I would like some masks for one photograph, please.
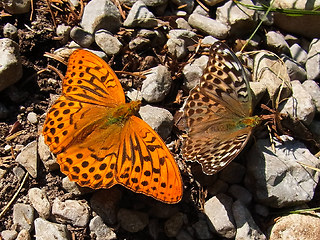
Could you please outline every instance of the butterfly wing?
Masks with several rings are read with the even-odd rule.
[[[243,118],[251,116],[252,102],[249,85],[242,65],[235,55],[226,45],[221,42],[216,42],[211,49],[208,64],[200,81],[200,85],[192,89],[184,107],[184,116],[186,117],[188,129],[188,137],[184,143],[183,150],[184,157],[190,161],[198,161],[202,166],[203,172],[210,175],[219,171],[235,158],[244,147],[250,136],[252,127],[237,127],[237,122]]]

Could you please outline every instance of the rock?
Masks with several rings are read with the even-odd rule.
[[[148,6],[153,7],[159,7],[167,4],[168,2],[168,0],[142,0],[142,2]],[[138,1],[136,0],[119,0],[119,2],[128,6],[133,6],[134,3]]]
[[[50,202],[49,202],[46,194],[45,191],[42,190],[38,188],[30,188],[28,192],[28,196],[32,206],[35,208],[40,217],[47,219],[50,217],[51,211],[51,206]]]
[[[200,83],[200,79],[203,74],[203,72],[205,68],[207,65],[209,57],[207,56],[201,56],[193,61],[193,62],[186,64],[183,69],[182,72],[184,76],[184,88],[185,86],[187,90],[190,90]]]
[[[289,45],[287,43],[283,35],[274,31],[269,31],[266,35],[266,39],[268,47],[273,51],[279,54],[283,53],[289,55],[290,53]]]
[[[12,230],[6,230],[2,231],[0,235],[1,237],[1,239],[6,240],[15,240],[18,234],[16,231]]]
[[[281,58],[285,64],[286,65],[288,74],[289,74],[290,80],[298,80],[302,82],[306,80],[307,78],[307,73],[306,71],[301,65],[291,58],[283,54],[282,53]]]
[[[70,32],[70,37],[78,44],[82,47],[85,48],[89,47],[94,41],[94,38],[92,34],[86,31],[79,27],[76,26],[72,28]]]
[[[305,80],[307,81],[303,82],[302,87],[309,93],[312,98],[313,102],[315,105],[317,112],[320,112],[320,88],[318,84],[315,81],[311,80]]]
[[[269,139],[258,139],[250,150],[247,155],[247,171],[245,179],[245,186],[254,196],[257,202],[269,207],[278,208],[292,206],[296,206],[309,201],[314,197],[314,190],[319,180],[319,173],[318,173],[310,168],[306,168],[299,164],[297,161],[308,166],[319,168],[320,164],[317,158],[311,154],[305,145],[288,137],[282,136],[283,143],[275,142],[275,153],[272,149]]]
[[[17,166],[13,168],[13,172],[15,176],[18,180],[20,182],[23,178],[25,175],[25,170],[21,167]]]
[[[187,50],[185,42],[183,39],[168,39],[167,43],[168,51],[172,57],[177,59],[179,60],[183,58],[187,55]]]
[[[31,240],[31,238],[30,233],[26,230],[24,229],[20,231],[16,239],[14,240]]]
[[[94,235],[96,240],[113,240],[117,239],[115,232],[105,224],[100,216],[95,216],[90,222],[89,226],[91,234],[91,235],[93,234]]]
[[[13,40],[13,39],[17,38],[18,34],[18,32],[17,28],[13,25],[9,23],[7,23],[3,28],[3,34],[5,38],[9,38]]]
[[[267,238],[266,237],[261,231],[254,221],[249,211],[243,204],[241,201],[237,201],[233,203],[232,209],[233,215],[236,223],[237,229],[236,235],[235,239],[242,239],[251,240],[249,239],[256,240],[264,240]]]
[[[220,193],[226,193],[228,189],[228,187],[229,187],[227,183],[219,179],[217,179],[213,184],[208,186],[207,189],[208,193],[209,193],[213,196],[214,196]]]
[[[249,82],[250,88],[253,94],[253,106],[257,106],[260,102],[262,98],[263,98],[267,91],[267,88],[265,84],[261,82]]]
[[[255,204],[254,207],[255,214],[256,213],[261,216],[265,218],[270,215],[270,211],[269,211],[268,207],[265,206],[260,204]]]
[[[122,195],[122,192],[117,187],[113,187],[109,189],[96,191],[93,195],[90,200],[90,205],[93,211],[95,211],[103,220],[107,225],[112,225],[116,224],[117,220],[118,205]]]
[[[144,1],[137,0],[132,7],[126,19],[123,24],[126,27],[133,27],[148,28],[152,28],[157,27],[158,23],[155,17],[152,12],[149,11],[147,7],[143,2]]]
[[[278,98],[279,90],[282,88],[280,100],[281,100],[290,96],[291,92],[290,79],[287,70],[286,66],[282,63],[276,55],[266,52],[262,52],[257,54],[254,58],[253,76],[253,80],[262,83],[266,88],[272,102],[275,103],[277,98]]]
[[[37,115],[37,114],[33,112],[29,112],[27,116],[27,119],[30,123],[35,124],[38,122]]]
[[[310,48],[307,57],[306,65],[307,75],[307,79],[314,80],[320,78],[320,40],[318,39],[313,39],[310,44]],[[307,25],[311,25],[313,24],[309,24]]]
[[[230,27],[218,21],[202,15],[196,13],[192,13],[189,17],[188,19],[188,23],[194,28],[204,33],[212,36],[219,39],[224,39],[228,36],[230,29]]]
[[[0,91],[4,90],[4,89],[20,80],[22,76],[22,66],[19,53],[19,47],[17,43],[8,38],[2,38],[0,41]]]
[[[198,221],[193,224],[192,223],[192,227],[195,231],[195,235],[197,239],[211,239],[213,238],[213,234],[210,231],[206,220],[204,219],[199,219]]]
[[[185,230],[183,229],[177,234],[176,239],[177,240],[191,240],[195,239]],[[211,238],[212,234],[208,231],[208,227],[207,226],[208,236],[209,234]],[[198,227],[196,226],[195,226],[196,228]]]
[[[232,203],[233,205],[232,198],[231,198],[224,194],[218,194],[205,202],[204,209],[205,214],[207,215],[211,224],[211,227],[209,224],[210,230],[216,232],[221,236],[227,238],[231,238],[235,237],[236,233],[236,229],[233,217],[232,216]]]
[[[37,176],[37,141],[33,141],[25,146],[21,151],[16,158],[16,162],[17,162],[23,166],[33,178],[36,178]]]
[[[223,0],[203,0],[204,3],[209,6],[214,6],[221,2],[225,1]]]
[[[239,4],[237,4],[232,1],[228,1],[220,7],[217,8],[216,13],[216,20],[226,25],[230,26],[230,34],[236,36],[240,37],[252,32],[257,24],[256,19],[257,21],[257,17],[255,11],[248,8],[243,7],[239,7]],[[251,0],[245,0],[241,3],[249,5],[254,5]]]
[[[70,34],[71,28],[70,26],[67,26],[63,24],[59,24],[56,29],[56,33],[58,37],[59,37],[62,44],[66,44],[68,42]]]
[[[190,30],[192,30],[192,28],[187,21],[183,18],[177,18],[176,21],[177,27],[181,29]]]
[[[193,45],[197,40],[197,36],[195,32],[189,30],[179,29],[173,29],[175,30],[170,30],[168,34],[170,40],[171,39],[180,39],[184,40],[187,46]]]
[[[290,52],[293,59],[298,63],[303,66],[304,66],[307,60],[307,53],[299,44],[295,43],[290,48]]]
[[[231,162],[231,163],[227,165],[229,166],[225,168],[220,172],[219,177],[222,180],[230,184],[240,183],[242,180],[245,174],[245,170],[246,171],[245,167],[240,164],[235,162]]]
[[[34,213],[34,208],[31,206],[27,204],[20,203],[16,203],[13,207],[13,220],[14,224],[16,224],[18,232],[19,231],[23,229],[27,229],[25,230],[30,231],[33,229]]]
[[[148,105],[141,107],[139,113],[144,121],[148,123],[148,125],[158,133],[162,138],[163,139],[167,139],[167,138],[171,133],[171,132],[173,125],[173,117],[171,113],[167,110],[162,108],[155,107]]]
[[[84,187],[79,186],[76,182],[72,181],[67,177],[64,177],[62,180],[62,186],[66,191],[75,195],[78,196],[85,194],[92,191],[92,189]]]
[[[141,231],[147,226],[149,221],[148,216],[146,213],[122,208],[118,211],[117,217],[121,227],[125,230],[131,233],[133,233]]]
[[[18,1],[12,0],[6,0],[2,1],[2,7],[11,14],[21,14],[30,12],[31,0],[22,0]]]
[[[92,34],[96,31],[100,29],[104,29],[113,32],[117,31],[121,25],[121,18],[120,13],[118,9],[111,0],[91,0],[85,7],[81,22],[80,24],[84,30]]]
[[[115,55],[119,53],[122,47],[122,43],[115,37],[109,32],[105,30],[98,30],[95,34],[95,41],[100,48],[108,55]]]
[[[66,225],[53,223],[41,218],[37,218],[34,222],[35,228],[35,235],[37,236],[36,240],[69,240],[71,239],[68,231]]]
[[[183,213],[179,212],[178,213],[169,218],[164,224],[164,231],[166,235],[166,236],[170,237],[174,237],[178,234],[181,229],[183,225],[183,220],[184,216]]]
[[[229,195],[233,197],[233,198],[238,200],[242,202],[243,204],[247,206],[251,203],[252,199],[252,195],[247,189],[242,186],[237,184],[232,184],[228,190]]]
[[[316,109],[315,105],[311,96],[305,89],[300,82],[296,80],[296,81],[291,81],[293,94],[292,95],[288,100],[280,104],[278,109],[279,109],[281,113],[288,114],[293,118],[295,118],[301,121],[306,125],[310,125],[315,115]]]
[[[73,226],[80,227],[84,227],[88,224],[89,220],[89,207],[85,200],[81,201],[75,200],[68,200],[64,201],[64,202],[57,198],[56,198],[53,203],[52,208],[52,214],[59,222],[64,223],[69,223]]]
[[[275,223],[271,230],[270,236],[270,240],[294,239],[305,240],[315,240],[319,239],[320,233],[320,223],[319,214],[309,213],[307,214],[292,214],[282,217],[277,221]]]
[[[146,74],[146,78],[143,82],[142,84],[141,91],[143,99],[147,101],[149,103],[153,103],[163,101],[166,96],[169,92],[171,87],[172,82],[171,75],[167,68],[164,66],[160,65],[158,66],[150,69],[150,71]]]
[[[149,222],[148,227],[148,231],[152,239],[158,239],[159,237],[159,233],[164,231],[163,226],[163,225],[159,223],[159,219],[157,219],[153,218],[155,219],[150,219]]]
[[[40,133],[38,140],[38,151],[39,157],[43,163],[46,169],[46,170],[51,171],[59,169],[59,166],[54,155],[51,152],[49,147],[45,144],[44,140],[44,136],[41,134]]]
[[[171,205],[165,204],[161,202],[156,202],[156,203],[152,205],[152,209],[151,207],[149,212],[151,217],[152,216],[158,218],[165,219],[169,218],[179,212],[179,210],[176,205]]]
[[[149,39],[147,39],[142,37],[139,37],[135,38],[129,42],[129,48],[132,50],[140,51],[150,48],[151,44],[151,40]]]

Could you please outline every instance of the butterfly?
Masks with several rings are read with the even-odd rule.
[[[166,203],[176,203],[181,200],[183,191],[182,181],[179,169],[172,155],[166,145],[156,132],[145,122],[135,115],[139,110],[142,101],[134,101],[126,103],[123,89],[116,75],[107,63],[94,54],[86,50],[78,49],[72,53],[69,59],[66,75],[63,81],[62,94],[48,112],[43,128],[44,139],[51,151],[57,155],[57,160],[63,173],[81,186],[97,189],[102,188],[110,188],[117,183],[135,192],[144,194]]]
[[[222,42],[215,42],[210,49],[209,58],[208,63],[200,80],[200,84],[191,90],[183,109],[184,118],[186,119],[187,129],[187,137],[184,142],[182,152],[186,160],[199,162],[202,166],[202,170],[205,174],[210,175],[216,173],[225,167],[239,154],[246,144],[252,132],[253,128],[259,124],[261,120],[259,116],[252,116],[253,107],[251,90],[243,67],[240,61],[228,46]]]

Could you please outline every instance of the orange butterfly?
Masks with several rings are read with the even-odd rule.
[[[83,186],[95,189],[102,188],[109,188],[116,184],[120,184],[135,192],[144,194],[166,203],[175,203],[181,200],[183,190],[182,181],[178,167],[168,148],[156,132],[142,120],[134,115],[138,112],[141,102],[135,101],[125,104],[125,95],[118,78],[108,64],[94,54],[84,50],[76,50],[69,58],[68,68],[63,83],[62,96],[57,100],[48,113],[43,129],[46,144],[50,146],[50,150],[57,155],[57,160],[60,165],[61,171],[74,181]]]

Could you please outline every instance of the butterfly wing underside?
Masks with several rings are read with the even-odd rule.
[[[247,117],[251,116],[252,106],[252,98],[248,81],[242,65],[233,52],[222,42],[217,42],[211,47],[208,64],[205,69],[199,85],[192,89],[184,107],[184,115],[187,121],[188,135],[183,147],[183,153],[186,159],[190,161],[198,161],[202,166],[203,172],[210,175],[219,171],[235,158],[244,147],[250,136],[252,127],[240,128],[236,126],[237,121]]]

